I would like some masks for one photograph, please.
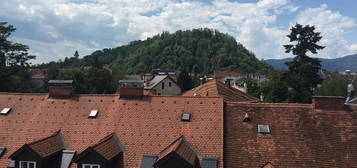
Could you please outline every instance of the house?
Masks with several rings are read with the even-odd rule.
[[[179,85],[175,82],[176,81],[169,76],[171,75],[156,75],[150,80],[145,80],[144,83],[144,88],[147,93],[147,94],[154,95],[180,95],[181,93],[181,89]]]
[[[345,97],[314,97],[312,104],[283,103],[261,103],[254,98],[217,80],[210,81],[179,96],[167,96],[145,95],[143,82],[131,81],[122,81],[122,86],[119,90],[119,94],[75,94],[70,86],[73,82],[68,81],[51,81],[52,88],[48,93],[0,93],[0,167],[73,168],[192,168],[253,168],[262,167],[266,168],[279,167],[357,167],[357,104],[353,102],[345,103]]]
[[[214,79],[222,81],[225,83],[230,84],[230,86],[239,90],[243,92],[247,93],[247,82],[246,82],[248,79],[256,81],[258,83],[264,82],[264,81],[268,80],[265,75],[257,74],[248,74],[238,71],[219,70],[215,70],[217,71],[214,71]]]
[[[144,89],[144,94],[147,95],[180,95],[181,93],[181,89],[178,85],[174,79],[172,79],[170,75],[164,74],[159,74],[155,75],[151,74],[146,74],[142,75],[126,75],[123,80],[119,80],[119,89],[122,85],[121,83],[133,82],[137,85],[143,85]]]

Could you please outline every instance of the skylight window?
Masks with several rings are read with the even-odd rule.
[[[270,131],[269,125],[258,125],[258,133],[263,135],[267,135],[272,133]]]
[[[7,115],[11,110],[11,108],[4,108],[1,112],[0,114],[3,115]]]
[[[98,114],[98,110],[91,110],[90,114],[89,114],[88,118],[96,118]]]
[[[181,117],[181,121],[188,122],[191,120],[191,114],[189,113],[183,113]]]

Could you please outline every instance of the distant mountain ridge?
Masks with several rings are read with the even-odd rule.
[[[353,72],[357,72],[357,54],[353,54],[355,55],[350,55],[338,58],[332,59],[328,59],[318,58],[321,62],[322,68],[327,70],[330,71],[336,71],[341,72],[347,70],[347,69],[353,71]],[[277,59],[270,59],[266,60],[267,63],[274,67],[274,69],[282,70],[286,70],[287,69],[287,65],[286,67],[285,62],[290,61],[293,59],[292,56],[291,58]]]

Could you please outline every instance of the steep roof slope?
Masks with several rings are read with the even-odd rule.
[[[115,94],[111,95],[76,95],[69,99],[48,99],[48,94],[14,94],[0,93],[0,109],[7,107],[13,108],[8,115],[0,115],[0,146],[8,147],[4,155],[0,159],[0,167],[5,167],[9,163],[8,156],[25,143],[29,143],[53,133],[60,129],[67,144],[67,149],[71,150],[75,150],[79,153],[111,133],[116,133],[119,137],[125,149],[124,156],[124,167],[139,167],[143,154],[157,154],[161,151],[169,144],[182,135],[204,156],[214,156],[219,158],[220,168],[223,167],[223,98],[176,97],[170,96],[148,96],[141,100],[131,100],[119,99],[119,95]],[[190,112],[193,117],[191,122],[181,122],[181,114],[184,112]],[[96,109],[100,112],[94,120],[87,117],[92,109]]]
[[[222,82],[218,80],[212,80],[203,84],[184,93],[183,96],[189,96],[218,97],[224,97],[222,98],[226,101],[249,102],[254,102],[258,101],[258,99],[243,92],[237,89],[229,87]]]
[[[341,107],[334,108],[330,107],[333,101],[320,103],[317,107],[312,104],[282,104],[246,103],[228,102],[226,107],[225,122],[225,166],[232,168],[241,167],[247,168],[252,167],[262,167],[268,163],[275,167],[356,167],[357,163],[357,124],[357,110],[345,109],[342,99]],[[257,124],[269,125],[271,135],[261,135],[257,133]],[[250,122],[243,122],[246,112],[249,116]]]

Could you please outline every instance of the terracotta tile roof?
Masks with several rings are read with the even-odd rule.
[[[65,145],[61,135],[60,131],[57,131],[56,133],[50,136],[36,141],[29,144],[28,144],[30,148],[31,148],[37,153],[41,156],[44,157],[50,156],[50,155],[65,149]]]
[[[201,96],[206,97],[204,96],[211,97],[223,97],[225,101],[232,101],[247,102],[245,101],[252,102],[256,102],[259,100],[258,99],[243,92],[237,89],[229,87],[222,82],[218,80],[212,80],[208,82],[190,90],[184,93],[183,96]]]
[[[227,102],[225,114],[225,166],[230,168],[241,167],[253,168],[267,166],[282,167],[357,167],[357,110],[354,111],[347,108],[339,108],[344,103],[337,99],[314,100],[315,104],[309,104],[305,105],[301,104],[277,103],[249,103]],[[257,124],[269,125],[271,131],[271,135],[258,135],[257,130]],[[252,120],[249,122],[243,122],[246,112]],[[336,107],[331,107],[334,102]]]
[[[158,158],[157,160],[159,161],[163,158],[169,155],[170,153],[174,152],[177,154],[185,160],[192,165],[196,165],[199,161],[198,156],[198,154],[192,146],[186,141],[184,137],[180,137],[171,144],[165,149],[161,152],[159,153]]]
[[[115,133],[112,133],[98,142],[98,143],[92,146],[93,149],[105,158],[105,159],[110,160],[116,156],[120,153],[124,151],[121,146],[122,146],[117,137]]]
[[[158,153],[164,149],[167,144],[169,144],[182,135],[189,141],[202,156],[208,156],[217,157],[219,161],[219,167],[223,168],[223,99],[215,97],[192,97],[170,96],[147,96],[140,100],[131,100],[119,99],[119,94],[103,95],[76,95],[67,99],[48,99],[48,94],[20,94],[0,93],[0,109],[7,107],[13,108],[8,115],[0,115],[0,146],[8,147],[5,153],[0,159],[0,167],[5,167],[9,162],[8,156],[24,144],[32,142],[60,130],[67,145],[67,150],[74,150],[80,153],[103,138],[112,133],[116,133],[119,137],[125,149],[123,156],[124,167],[129,168],[136,168],[140,166],[143,154],[154,153]],[[181,122],[181,114],[184,112],[190,112],[193,116],[190,122]],[[88,115],[93,108],[99,111],[97,118],[89,120]],[[73,168],[77,164],[72,164]]]

